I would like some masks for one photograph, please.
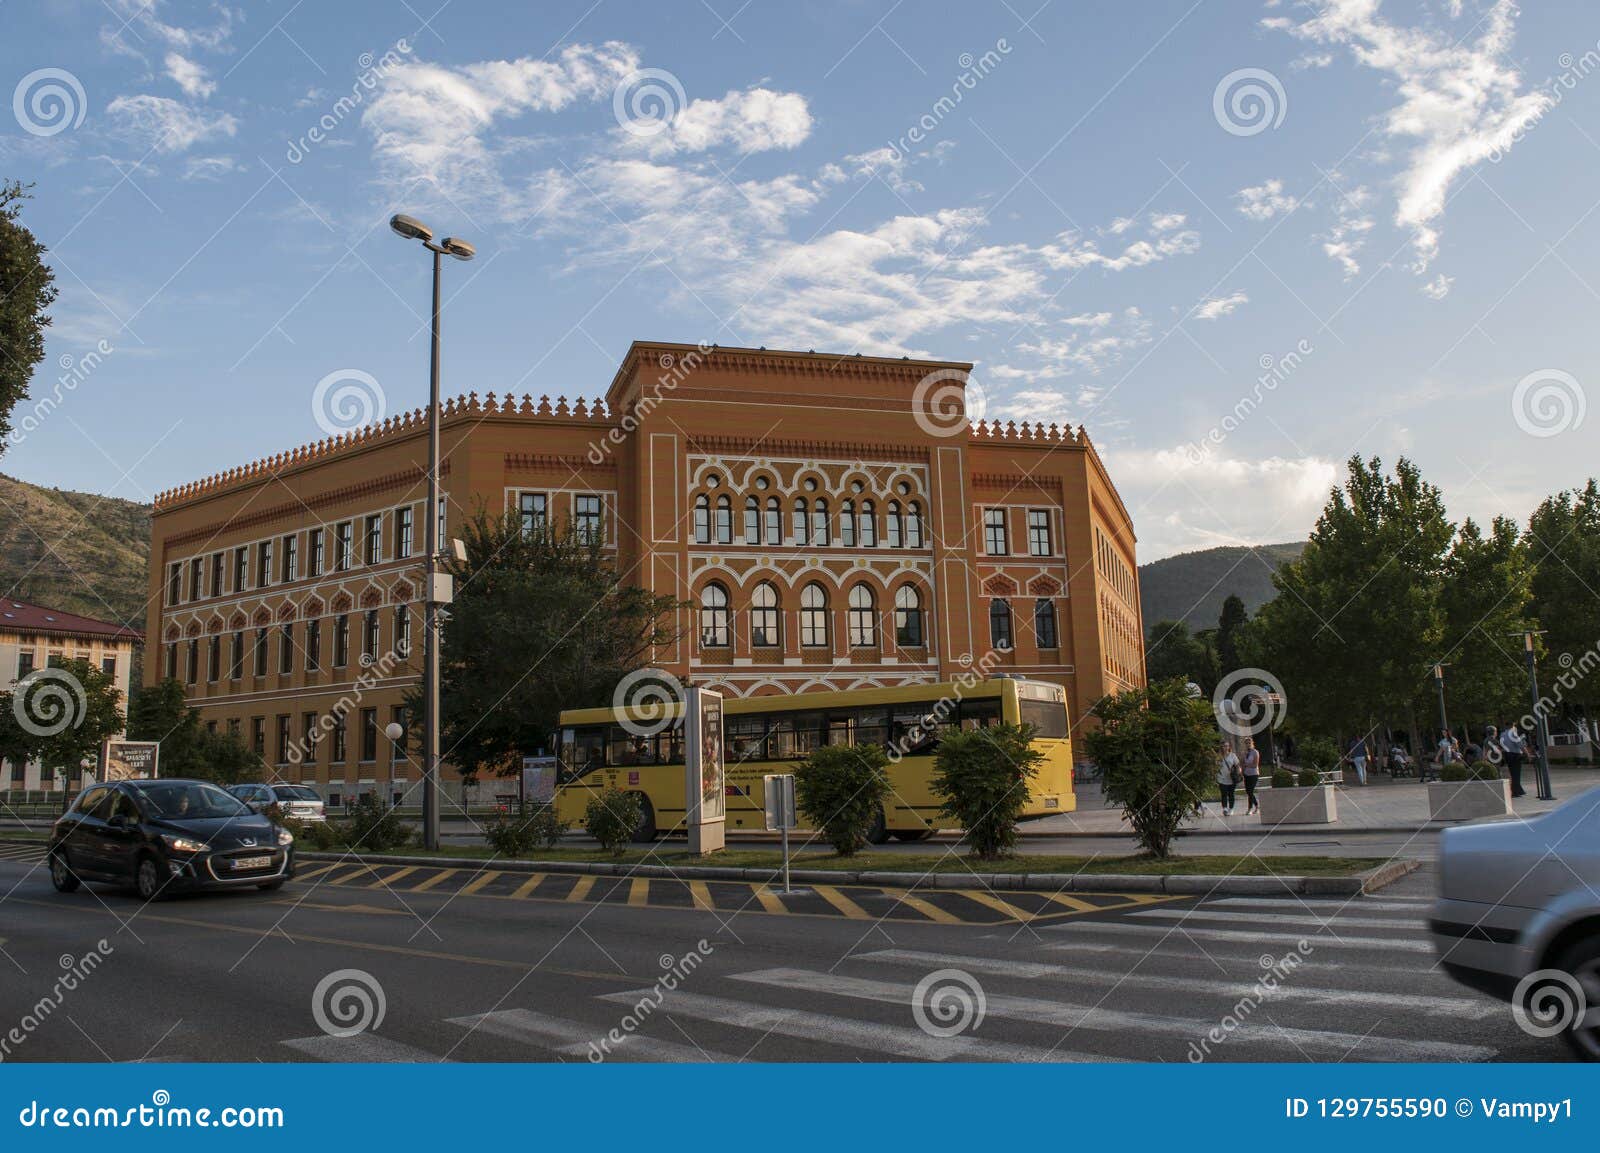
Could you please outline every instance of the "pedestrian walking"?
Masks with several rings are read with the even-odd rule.
[[[1507,725],[1500,733],[1498,739],[1499,747],[1506,764],[1511,784],[1511,793],[1513,797],[1520,797],[1525,795],[1521,780],[1522,768],[1527,751],[1527,746],[1519,729],[1514,725]]]
[[[1368,751],[1364,736],[1358,735],[1352,739],[1347,751],[1347,755],[1356,774],[1359,785],[1364,786],[1368,783],[1366,773],[1368,757]]]
[[[1242,771],[1239,757],[1227,742],[1223,742],[1220,748],[1222,754],[1219,763],[1217,779],[1221,795],[1221,810],[1224,817],[1231,816],[1235,806],[1236,789],[1242,778]]]
[[[1241,773],[1247,799],[1247,815],[1257,812],[1259,808],[1256,794],[1256,790],[1260,769],[1260,754],[1253,739],[1246,737],[1245,742],[1245,750],[1241,758]]]

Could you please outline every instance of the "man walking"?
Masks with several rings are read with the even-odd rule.
[[[1347,755],[1355,771],[1359,785],[1363,786],[1367,784],[1366,770],[1368,757],[1368,752],[1364,736],[1359,735],[1352,739],[1347,751]]]
[[[1521,780],[1521,771],[1526,752],[1526,744],[1518,727],[1514,725],[1506,725],[1499,735],[1499,745],[1507,766],[1511,784],[1512,797],[1520,797],[1525,795]]]

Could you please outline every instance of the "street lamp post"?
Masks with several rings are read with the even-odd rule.
[[[1433,673],[1436,684],[1438,699],[1440,726],[1442,734],[1449,734],[1449,726],[1446,713],[1443,665],[1442,663],[1435,663],[1433,667]]]
[[[1532,715],[1537,726],[1538,756],[1537,783],[1537,797],[1542,800],[1554,799],[1553,789],[1550,776],[1548,753],[1548,730],[1540,700],[1537,676],[1534,645],[1535,631],[1528,630],[1523,633],[1525,652],[1525,661],[1528,673]]]
[[[440,683],[439,605],[448,599],[445,586],[449,583],[438,571],[439,536],[440,375],[441,258],[445,253],[463,261],[472,259],[476,250],[467,242],[450,236],[435,244],[432,230],[411,216],[394,215],[390,222],[392,230],[403,238],[419,240],[432,254],[431,360],[428,435],[427,503],[425,512],[424,649],[423,689],[424,719],[422,800],[424,847],[431,850],[439,848],[439,809]]]

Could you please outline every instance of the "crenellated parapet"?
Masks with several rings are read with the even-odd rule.
[[[1088,434],[1081,424],[1076,434],[1069,425],[1034,423],[1010,421],[1005,422],[980,420],[970,426],[970,439],[975,442],[985,443],[996,442],[1024,442],[1051,443],[1088,446]]]

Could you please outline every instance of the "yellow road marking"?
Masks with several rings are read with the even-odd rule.
[[[753,883],[752,888],[753,894],[765,912],[775,914],[786,914],[788,911],[775,891],[763,885]]]
[[[420,866],[407,866],[367,886],[372,889],[385,888],[417,871]]]
[[[297,869],[294,877],[295,881],[306,881],[337,869],[341,866],[337,863],[318,866],[308,872],[301,871]]]
[[[578,880],[573,889],[566,895],[565,900],[571,902],[585,900],[597,881],[597,876],[593,874],[584,874],[579,876]]]
[[[334,885],[343,885],[369,873],[374,871],[372,866],[364,864],[345,875],[340,877],[330,879],[327,883]]]
[[[523,899],[536,889],[548,874],[535,873],[525,881],[510,895],[510,899]]]
[[[629,905],[635,907],[648,906],[650,885],[648,878],[634,878],[631,882],[628,900]]]
[[[1098,911],[1105,907],[1073,896],[1059,893],[1042,891],[1034,891],[1039,895],[1050,901],[1080,912]]]
[[[429,890],[460,871],[456,869],[445,869],[411,889],[410,892],[421,892]]]
[[[853,919],[869,919],[869,914],[848,897],[832,886],[814,885],[813,890],[846,917]]]
[[[963,896],[1000,912],[1009,918],[1023,922],[1031,921],[1036,916],[986,892],[979,890],[956,890]]]
[[[688,884],[695,907],[713,911],[715,907],[712,901],[707,884],[703,881],[691,880]]]
[[[394,915],[405,916],[410,915],[403,910],[386,908],[362,904],[341,905],[343,904],[309,902],[292,899],[285,899],[271,902],[276,905],[286,905],[298,909],[379,915]]]
[[[934,921],[941,923],[962,923],[960,918],[922,898],[900,890],[884,889],[885,895],[896,899],[900,904],[917,911]]]
[[[498,877],[503,875],[503,871],[495,871],[491,870],[482,873],[457,892],[456,896],[466,896],[474,894]]]

